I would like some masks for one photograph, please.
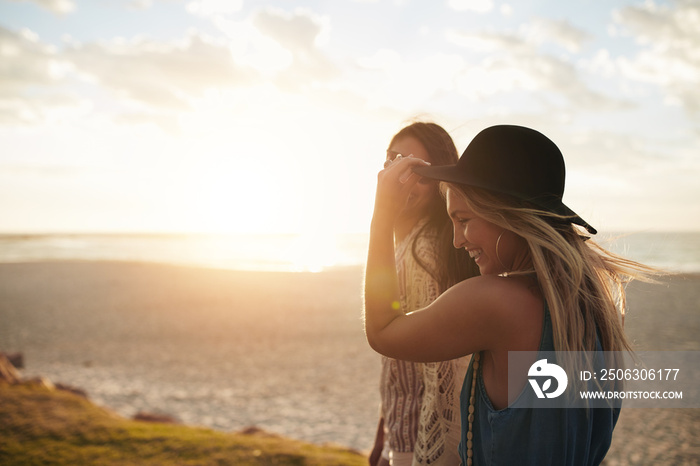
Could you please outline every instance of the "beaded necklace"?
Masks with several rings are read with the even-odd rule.
[[[473,426],[475,406],[475,393],[477,374],[479,368],[480,352],[473,354],[472,375],[471,388],[469,401],[468,414],[467,450],[467,466],[473,466]]]

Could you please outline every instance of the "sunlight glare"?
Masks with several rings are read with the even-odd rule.
[[[291,264],[294,271],[304,271],[318,273],[329,267],[337,265],[340,255],[335,238],[329,234],[303,234],[298,236],[292,244],[288,253],[288,259]]]

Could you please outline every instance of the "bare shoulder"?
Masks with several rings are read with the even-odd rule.
[[[452,309],[456,314],[461,307],[462,312],[470,314],[469,325],[478,327],[486,340],[484,348],[493,349],[504,349],[503,344],[520,346],[540,333],[543,315],[543,298],[534,278],[525,276],[502,277],[498,276],[479,276],[460,282],[445,292],[434,304]]]
[[[513,307],[513,303],[533,304],[539,307],[542,303],[542,297],[535,280],[528,276],[515,276],[505,277],[489,275],[470,278],[455,285],[447,291],[445,295],[453,294],[457,298],[490,305],[489,307],[506,308]]]

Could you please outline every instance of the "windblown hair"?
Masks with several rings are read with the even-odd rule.
[[[527,203],[506,195],[496,194],[486,190],[462,185],[442,183],[441,188],[443,194],[448,188],[460,195],[474,213],[492,223],[515,233],[527,242],[538,282],[549,308],[553,327],[554,346],[557,351],[594,351],[597,331],[603,351],[632,351],[631,345],[623,330],[624,315],[626,308],[624,286],[633,279],[652,281],[651,276],[659,272],[652,268],[622,257],[606,250],[585,235],[585,230],[573,225],[569,219],[537,208]]]
[[[424,224],[411,245],[411,253],[416,262],[436,280],[442,292],[456,283],[479,274],[478,269],[473,261],[463,249],[455,249],[452,244],[452,224],[445,207],[444,200],[439,194],[436,183],[435,195],[429,207],[428,221]],[[389,148],[398,140],[408,137],[413,137],[421,143],[431,157],[431,166],[446,165],[453,165],[457,163],[459,156],[452,138],[444,128],[432,122],[413,122],[396,133],[390,141]],[[438,235],[439,268],[432,267],[420,258],[416,252],[417,246],[421,238],[431,233]],[[386,155],[391,156],[389,149]]]

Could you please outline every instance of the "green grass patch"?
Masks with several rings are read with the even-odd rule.
[[[172,424],[162,424],[127,420],[95,405],[83,398],[67,392],[26,385],[9,385],[0,382],[0,464],[7,465],[275,465],[300,465],[319,466],[342,465],[366,465],[366,459],[355,451],[333,446],[320,446],[276,436],[257,434],[224,433],[209,429]]]

